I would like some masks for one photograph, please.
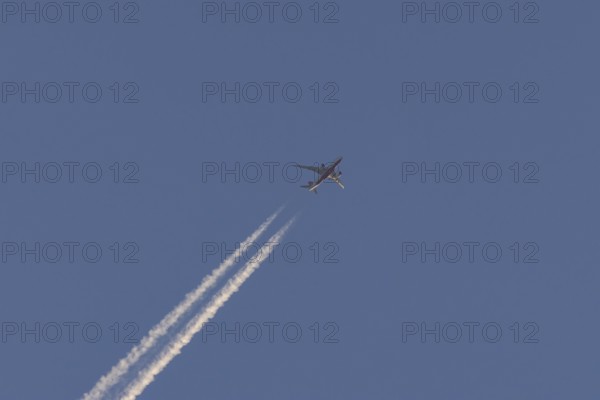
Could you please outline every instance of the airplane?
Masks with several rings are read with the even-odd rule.
[[[343,172],[339,171],[336,171],[336,167],[339,165],[342,160],[342,157],[340,157],[333,162],[327,165],[323,164],[319,167],[313,166],[308,166],[297,164],[297,167],[309,170],[314,172],[318,175],[318,179],[315,181],[309,181],[307,185],[303,185],[300,187],[306,188],[310,191],[317,194],[317,190],[318,186],[326,180],[329,179],[333,181],[339,185],[344,190],[344,186],[339,178]]]

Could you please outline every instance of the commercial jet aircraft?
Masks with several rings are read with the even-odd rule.
[[[314,166],[296,165],[300,168],[306,169],[314,172],[318,175],[318,179],[315,181],[309,181],[307,185],[303,185],[300,187],[306,188],[310,191],[316,194],[318,186],[326,180],[329,179],[333,181],[339,185],[343,190],[344,186],[339,178],[343,172],[339,171],[336,171],[336,167],[339,165],[342,160],[342,157],[340,157],[327,165],[323,164],[318,167]]]

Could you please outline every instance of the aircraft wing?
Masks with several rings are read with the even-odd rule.
[[[336,183],[343,189],[344,189],[344,186],[341,181],[338,177],[335,177],[332,176],[328,178],[330,179]]]
[[[297,164],[296,166],[300,168],[309,170],[314,172],[318,174],[321,174],[322,170],[321,168],[314,166],[308,166]]]

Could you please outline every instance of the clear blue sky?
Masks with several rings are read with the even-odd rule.
[[[80,397],[133,346],[122,342],[132,321],[138,340],[220,262],[215,255],[203,262],[202,243],[219,242],[233,248],[281,204],[288,206],[274,228],[299,211],[300,218],[285,240],[297,243],[304,253],[297,264],[281,258],[264,265],[215,317],[217,324],[297,323],[304,332],[298,343],[288,343],[277,329],[273,344],[264,337],[257,343],[196,337],[140,398],[406,399],[590,399],[598,397],[598,270],[598,177],[597,93],[599,86],[597,1],[538,1],[539,10],[521,1],[517,24],[510,2],[502,0],[500,22],[486,22],[478,7],[470,24],[466,8],[460,22],[449,23],[456,10],[441,8],[441,23],[422,22],[408,3],[389,1],[338,1],[339,10],[322,2],[317,24],[310,2],[299,2],[303,12],[299,23],[285,22],[278,7],[270,24],[266,13],[258,23],[220,23],[219,16],[203,15],[202,1],[138,2],[139,11],[120,2],[120,22],[133,12],[139,23],[113,23],[114,13],[103,1],[100,22],[86,22],[77,8],[70,24],[66,8],[57,24],[43,21],[56,15],[55,10],[43,8],[40,22],[5,3],[0,18],[2,100],[0,104],[0,157],[7,182],[0,182],[0,240],[3,244],[0,268],[0,399],[71,399]],[[256,183],[201,177],[204,164],[327,162],[341,155],[345,191],[326,183],[316,196],[298,187],[311,177],[287,183],[276,166],[273,184],[264,177]],[[256,86],[248,85],[239,103],[210,94],[203,103],[203,82],[278,83],[271,103],[266,88],[260,101],[250,102]],[[65,253],[57,263],[33,262],[33,255],[14,254],[13,243],[46,246],[50,259],[55,249],[47,243],[79,242],[72,264]],[[39,161],[42,175],[52,178],[54,163],[79,162],[71,184],[66,166],[59,183],[33,182],[33,175],[9,174],[24,161],[30,169]],[[466,162],[497,163],[503,171],[498,183],[486,183],[477,166],[473,183],[468,182]],[[443,182],[402,175],[403,169],[423,163],[430,169],[439,161]],[[413,242],[447,249],[437,264],[431,254],[408,254]],[[104,172],[98,183],[85,183],[80,172],[84,163],[97,163]],[[112,243],[119,242],[119,261],[136,248],[123,248],[127,242],[136,242],[138,263],[113,262]],[[281,88],[291,81],[302,87],[302,96],[296,104],[282,99]],[[82,246],[95,241],[104,253],[97,264],[81,258]],[[81,89],[89,81],[102,87],[102,97],[94,104],[82,98]],[[502,258],[494,264],[482,258],[481,247],[490,241],[502,249]],[[81,327],[93,322],[104,331],[96,344],[82,338]],[[402,335],[423,323],[428,330],[440,323],[440,342],[432,335]],[[502,98],[494,104],[481,97],[485,85],[502,88]],[[440,81],[440,103],[432,95],[410,94],[424,82],[430,90]],[[324,263],[326,242],[335,242],[339,263]],[[480,329],[489,323],[488,340],[499,325],[503,333],[496,343],[487,343]],[[323,343],[328,321],[337,325],[336,343]],[[40,81],[40,103],[29,93],[21,100],[23,81],[30,90]],[[456,164],[464,165],[459,183],[444,182]],[[21,327],[34,330],[37,321],[44,330],[38,344],[32,332],[21,339]],[[469,262],[464,242],[478,242],[473,263]],[[464,250],[458,263],[447,262],[455,252],[455,242]],[[77,323],[73,344],[64,324]],[[62,337],[52,344],[54,324],[62,327]],[[462,99],[451,103],[457,86],[464,90]],[[316,263],[311,245],[316,242],[322,247]],[[57,85],[63,88],[63,97],[52,104]],[[475,81],[473,103],[468,98],[468,84]],[[319,323],[319,344],[313,339],[314,322]],[[519,183],[514,183],[514,163],[519,163]],[[332,12],[339,23],[321,23]],[[131,172],[139,183],[121,183]],[[522,23],[532,12],[539,23]],[[538,263],[522,262],[532,251]],[[474,339],[470,343],[468,323],[474,323]],[[519,246],[518,263],[513,262],[515,241]],[[452,344],[457,324],[463,336]],[[523,183],[530,172],[539,183]],[[73,103],[68,100],[68,85],[74,88]],[[113,183],[116,161],[120,183]],[[88,85],[88,95],[94,97],[95,85]],[[318,82],[319,102],[313,100]]]

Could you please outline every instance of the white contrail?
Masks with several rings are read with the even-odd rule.
[[[282,207],[272,215],[253,233],[243,242],[235,252],[228,257],[216,268],[212,272],[209,276],[205,277],[197,288],[187,294],[182,302],[179,304],[170,312],[156,325],[147,334],[138,344],[105,375],[101,378],[89,392],[84,395],[83,400],[94,400],[103,398],[111,388],[115,386],[120,380],[123,375],[127,373],[130,368],[134,364],[155,345],[158,340],[167,333],[167,332],[208,290],[212,288],[217,282],[236,261],[247,247],[259,238],[282,210]]]
[[[144,390],[165,367],[180,353],[182,348],[190,342],[194,335],[202,329],[206,322],[208,322],[226,302],[241,286],[271,253],[273,249],[279,242],[294,221],[293,217],[288,223],[269,239],[269,240],[259,251],[255,258],[250,260],[231,278],[227,282],[223,288],[213,296],[209,303],[195,316],[188,323],[165,347],[161,352],[147,367],[140,371],[135,379],[126,388],[124,393],[119,398],[123,400],[133,400],[143,392]]]

